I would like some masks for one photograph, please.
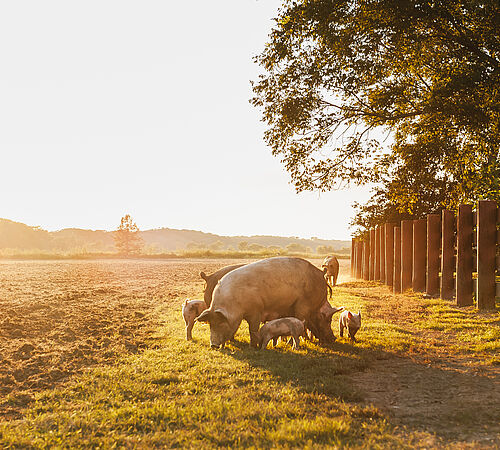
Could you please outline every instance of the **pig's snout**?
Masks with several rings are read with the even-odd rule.
[[[212,344],[210,345],[211,349],[219,349],[220,347],[220,345]]]

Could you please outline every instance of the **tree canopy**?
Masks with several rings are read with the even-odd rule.
[[[387,207],[399,213],[413,214],[425,205],[454,207],[459,203],[484,198],[500,200],[500,165],[498,161],[500,137],[500,8],[498,0],[300,0],[285,0],[270,34],[267,46],[256,59],[264,73],[253,83],[254,97],[251,102],[262,109],[263,120],[269,125],[264,137],[275,155],[281,158],[297,190],[329,190],[350,184],[380,183],[374,196],[383,197]],[[383,143],[384,133],[391,136],[389,145]]]

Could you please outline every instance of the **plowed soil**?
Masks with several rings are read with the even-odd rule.
[[[124,261],[48,261],[0,261],[0,419],[18,418],[23,408],[32,401],[34,393],[65,381],[71,376],[95,365],[112,362],[117,356],[126,352],[136,352],[145,347],[155,345],[154,333],[158,326],[162,309],[179,305],[187,297],[202,299],[204,281],[198,276],[201,270],[209,273],[234,261],[182,260],[154,261],[128,260]]]

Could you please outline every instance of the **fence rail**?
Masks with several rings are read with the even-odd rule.
[[[500,258],[498,250],[500,243],[500,210],[495,202],[486,200],[478,202],[476,210],[470,205],[460,205],[457,217],[450,211],[444,209],[441,214],[429,214],[426,219],[404,220],[399,224],[387,223],[370,230],[365,240],[352,239],[351,262],[351,276],[360,279],[379,281],[391,287],[394,293],[403,292],[410,288],[417,292],[423,292],[433,297],[439,296],[444,299],[454,299],[459,306],[473,305],[475,298],[478,309],[495,309],[495,297],[500,296],[500,282],[496,280],[500,272]]]

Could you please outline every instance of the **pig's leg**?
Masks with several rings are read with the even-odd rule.
[[[294,346],[293,344],[293,349],[297,350],[300,346],[300,340],[299,336],[294,334],[293,336]]]
[[[299,300],[299,306],[294,307],[294,312],[293,316],[302,321],[308,319],[309,317],[309,313],[308,302],[304,302],[304,301],[300,302]]]
[[[250,345],[254,347],[255,348],[257,348],[260,340],[259,331],[259,327],[261,322],[261,318],[260,314],[256,313],[246,319],[249,325],[250,339]]]
[[[298,302],[300,306],[296,307],[295,306],[293,312],[292,316],[302,321],[305,321],[307,328],[307,324],[311,322],[312,316],[310,313],[307,300],[306,302],[302,301],[303,302]]]
[[[192,331],[194,324],[194,319],[193,319],[189,321],[186,326],[186,340],[192,340]]]
[[[339,321],[339,333],[341,337],[343,337],[343,333],[344,327],[342,322],[342,318],[340,318]]]
[[[273,347],[276,347],[278,343],[278,337],[274,337],[273,340]]]

